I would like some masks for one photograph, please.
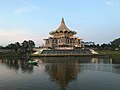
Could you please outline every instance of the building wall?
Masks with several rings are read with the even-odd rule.
[[[61,45],[68,45],[70,47],[75,47],[73,46],[80,47],[81,47],[81,40],[77,38],[61,37],[59,38],[50,38],[45,40],[45,47],[52,47],[50,48],[55,47],[59,47]]]

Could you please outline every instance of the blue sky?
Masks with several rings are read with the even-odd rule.
[[[48,37],[49,36],[49,32],[57,29],[61,21],[62,17],[64,17],[66,23],[69,28],[69,29],[74,30],[77,32],[77,36],[81,38],[85,41],[93,41],[96,43],[107,43],[115,39],[116,38],[120,37],[120,0],[0,0],[0,45],[6,45],[10,43],[13,43],[17,41],[22,42],[23,40],[27,40],[31,39],[35,41],[36,45],[38,46],[44,44],[43,39]]]

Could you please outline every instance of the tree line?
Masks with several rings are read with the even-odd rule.
[[[6,47],[0,46],[0,49],[7,49],[11,50],[15,52],[22,53],[32,53],[33,51],[33,47],[34,49],[35,45],[34,41],[30,40],[26,41],[28,40],[24,40],[22,43],[18,42],[12,43],[7,45]],[[120,38],[116,38],[118,39],[115,39],[109,43],[105,44],[107,43],[100,44],[102,45],[98,44],[84,45],[85,48],[93,48],[99,50],[120,50]]]
[[[13,43],[9,44],[5,47],[2,48],[7,49],[8,49],[13,51],[17,53],[32,53],[33,51],[33,47],[34,49],[35,45],[34,41],[30,40],[28,41],[24,40],[22,43],[18,42]]]
[[[120,38],[116,38],[118,39],[115,39],[109,43],[105,44],[107,43],[104,43],[100,45],[100,44],[86,45],[84,46],[87,48],[92,48],[100,50],[120,50]]]

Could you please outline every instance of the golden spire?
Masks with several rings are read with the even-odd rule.
[[[70,31],[65,24],[64,19],[63,17],[61,23],[59,27],[56,31],[59,31],[57,32],[62,31]]]

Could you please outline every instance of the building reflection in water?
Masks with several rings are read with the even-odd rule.
[[[92,62],[88,65],[85,65],[84,68],[87,69],[95,71],[99,71],[110,72],[112,71],[112,59],[110,58],[91,58],[90,62],[91,61]]]
[[[115,74],[120,74],[120,57],[114,57],[112,61],[113,65],[114,64],[113,68],[113,72],[117,73]]]
[[[112,64],[112,58],[91,58],[91,63],[100,64]]]
[[[77,76],[80,71],[80,67],[77,60],[76,61],[73,59],[67,58],[69,57],[64,58],[66,57],[62,58],[61,56],[61,58],[51,57],[52,58],[48,57],[50,58],[44,58],[42,59],[44,63],[45,62],[50,64],[46,64],[45,67],[46,71],[49,75],[51,80],[55,82],[60,85],[61,89],[61,90],[65,90],[66,86],[67,88],[68,83],[72,82],[72,81],[77,79]]]
[[[69,83],[75,80],[77,80],[77,76],[82,73],[87,69],[88,70],[96,71],[111,72],[115,73],[120,74],[120,60],[118,59],[105,58],[101,57],[97,58],[85,57],[46,57],[48,58],[42,57],[44,58],[31,58],[31,60],[39,60],[39,65],[40,66],[45,69],[43,70],[50,76],[50,80],[53,82],[57,83],[61,88],[61,90],[65,90]],[[30,65],[26,63],[30,60],[26,59],[22,58],[23,59],[0,59],[0,63],[6,66],[10,69],[17,71],[20,70],[24,73],[33,73],[34,71],[34,65]]]
[[[51,81],[55,82],[60,85],[61,89],[61,90],[65,90],[65,89],[69,83],[73,81],[73,80],[77,80],[77,78],[78,74],[79,74],[85,71],[86,69],[94,71],[110,72],[113,72],[113,69],[115,69],[113,64],[115,64],[111,58],[102,58],[104,57],[99,58],[83,57],[60,57],[58,58],[54,57],[51,57],[47,58],[41,58],[42,62],[45,63],[49,63],[45,65],[46,72],[49,74]],[[120,71],[120,66],[119,69],[118,71]]]

